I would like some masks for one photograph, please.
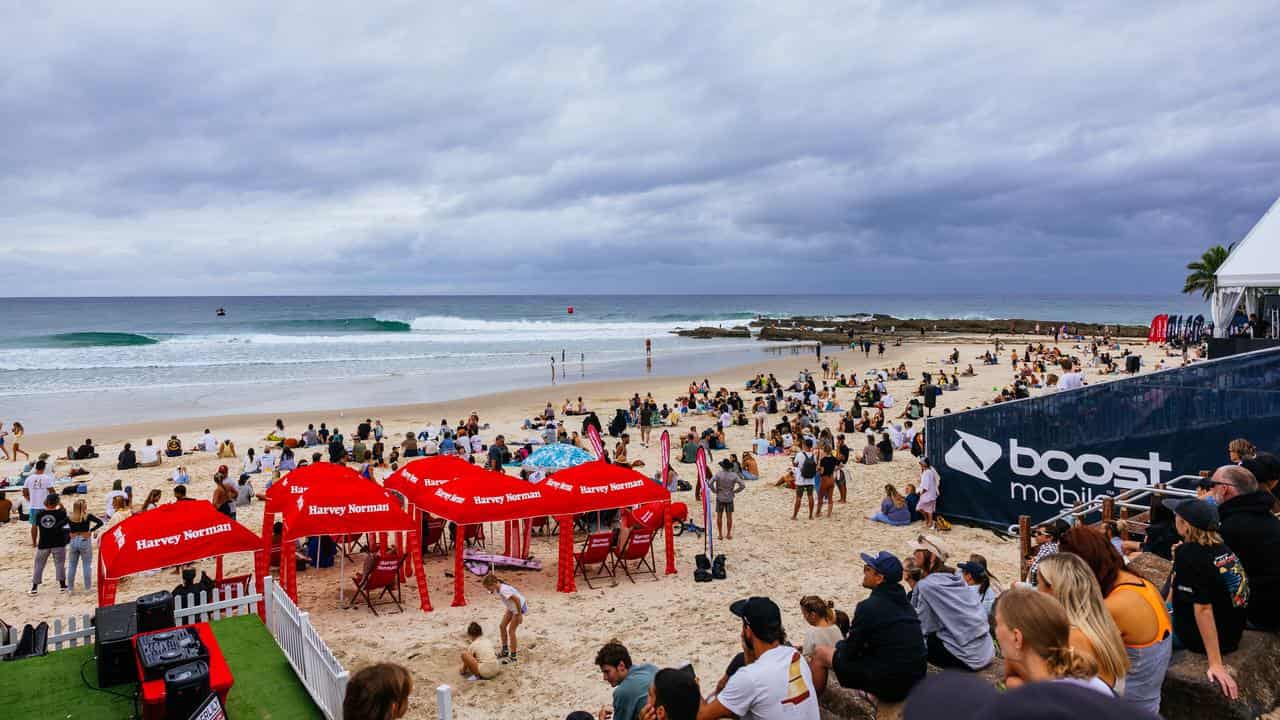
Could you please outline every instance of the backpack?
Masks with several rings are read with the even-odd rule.
[[[952,524],[941,516],[935,516],[935,526],[938,531],[946,532],[952,530]]]
[[[817,466],[812,454],[808,453],[804,453],[805,459],[801,466],[800,471],[801,477],[805,479],[814,479],[817,475]]]

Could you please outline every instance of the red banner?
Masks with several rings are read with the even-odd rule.
[[[602,441],[598,431],[594,425],[587,425],[587,435],[595,451],[598,460],[605,460],[606,458]]]
[[[698,479],[702,492],[703,514],[705,534],[707,539],[707,553],[709,558],[714,558],[713,513],[713,504],[710,485],[708,481],[710,476],[707,467],[706,449],[699,446],[696,457],[696,467],[698,475]]]
[[[661,435],[660,442],[661,476],[662,484],[664,488],[670,489],[670,438],[668,430],[664,430]]]

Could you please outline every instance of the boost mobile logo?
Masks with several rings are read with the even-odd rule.
[[[944,458],[949,467],[989,483],[991,481],[986,472],[1002,455],[1001,447],[996,443],[959,430],[955,430],[960,439],[947,451]]]
[[[1161,483],[1163,473],[1172,470],[1172,465],[1162,460],[1157,452],[1149,452],[1146,458],[1119,457],[1109,458],[1093,453],[1083,454],[1077,457],[1060,450],[1039,451],[1019,443],[1013,437],[1009,441],[1009,469],[1015,475],[1023,477],[1044,477],[1053,481],[1077,480],[1089,485],[1100,486],[1112,484],[1121,489],[1132,489]],[[999,444],[956,429],[959,439],[947,452],[944,458],[949,467],[972,477],[990,482],[987,472],[1004,453]]]

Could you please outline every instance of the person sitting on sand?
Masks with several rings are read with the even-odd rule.
[[[171,435],[169,439],[166,442],[165,450],[164,452],[166,457],[179,457],[183,455],[183,449],[182,444],[176,435]]]
[[[866,436],[866,442],[860,454],[853,460],[858,464],[869,465],[879,464],[880,460],[880,451],[876,444],[875,436],[869,432]]]
[[[940,538],[921,534],[909,547],[915,566],[921,570],[922,577],[911,592],[911,603],[919,617],[925,637],[929,663],[944,669],[951,668],[970,671],[978,671],[990,664],[995,657],[987,613],[978,598],[954,569],[945,564],[949,554]]]
[[[239,457],[233,441],[229,438],[226,438],[220,445],[217,452],[217,457],[220,459],[233,459]]]
[[[901,585],[904,570],[901,562],[889,552],[881,551],[876,555],[860,554],[864,564],[862,586],[871,590],[870,595],[856,606],[846,638],[835,644],[834,648],[817,648],[811,661],[814,685],[819,695],[825,691],[829,671],[834,671],[841,685],[847,689],[867,692],[881,702],[900,702],[927,673],[925,642],[920,622]]]
[[[869,520],[880,522],[896,526],[904,526],[911,523],[911,511],[908,506],[906,498],[891,484],[884,485],[885,497],[882,501],[878,512],[868,517]]]
[[[802,656],[809,661],[819,647],[832,647],[845,636],[837,622],[837,613],[833,601],[829,601],[815,595],[801,597],[800,604],[801,611],[806,624],[804,639],[802,647]]]
[[[126,442],[122,450],[118,455],[117,470],[128,470],[138,468],[137,456],[130,443]]]
[[[634,665],[630,654],[626,647],[615,640],[604,645],[598,652],[595,658],[595,664],[599,669],[604,680],[613,688],[612,705],[601,708],[598,718],[611,718],[615,720],[638,720],[648,700],[650,687],[657,669],[654,665],[648,664]]]
[[[500,673],[501,667],[492,644],[483,634],[482,626],[475,622],[471,622],[468,627],[466,633],[469,643],[466,649],[460,653],[461,665],[460,674],[466,679],[492,679]]]
[[[148,438],[139,453],[138,467],[155,467],[161,465],[162,459],[159,447],[154,444],[152,438]]]
[[[741,465],[742,467],[741,474],[744,480],[753,481],[759,479],[760,471],[754,454],[750,451],[746,451],[742,453]]]

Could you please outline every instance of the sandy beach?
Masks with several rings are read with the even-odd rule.
[[[555,539],[534,538],[533,554],[549,566],[542,571],[504,573],[528,598],[530,611],[520,631],[520,661],[492,681],[466,682],[457,677],[457,659],[468,621],[479,621],[495,639],[502,605],[469,574],[466,607],[449,607],[448,561],[434,556],[425,561],[435,612],[418,612],[416,592],[406,588],[406,613],[375,617],[366,608],[341,609],[338,586],[351,583],[335,569],[305,572],[299,578],[300,603],[348,670],[381,659],[404,663],[413,671],[416,687],[409,718],[435,718],[433,689],[444,682],[455,686],[455,715],[460,718],[516,717],[554,720],[577,708],[594,712],[609,701],[610,689],[591,662],[600,645],[617,637],[637,661],[669,666],[692,662],[704,684],[715,682],[738,647],[737,623],[727,610],[732,600],[755,594],[768,594],[782,607],[788,631],[798,637],[803,627],[797,601],[807,593],[829,598],[848,613],[861,597],[859,551],[888,549],[898,554],[921,526],[897,528],[865,520],[878,506],[886,482],[901,486],[918,478],[918,465],[908,452],[899,452],[892,462],[871,466],[849,465],[849,502],[836,505],[833,518],[791,520],[792,492],[772,485],[791,461],[784,457],[760,457],[761,476],[737,499],[733,539],[716,543],[727,558],[728,579],[699,585],[692,581],[693,557],[704,545],[693,533],[675,538],[679,574],[591,589],[581,582],[575,594],[554,593]],[[691,378],[682,376],[590,382],[498,393],[454,401],[282,415],[288,434],[296,437],[309,422],[339,427],[349,435],[363,418],[380,419],[389,438],[477,412],[487,424],[486,443],[500,432],[516,442],[532,433],[520,429],[522,419],[539,413],[549,400],[558,409],[567,397],[581,397],[605,421],[635,393],[652,393],[660,405],[685,392]],[[151,488],[162,488],[166,502],[172,499],[171,472],[181,462],[191,474],[190,496],[208,499],[215,469],[224,462],[238,471],[240,461],[221,461],[209,453],[167,459],[161,467],[117,472],[114,459],[125,441],[140,445],[148,436],[160,445],[173,433],[189,448],[207,426],[220,438],[232,437],[239,451],[261,446],[277,415],[255,414],[152,422],[42,434],[32,427],[22,446],[34,457],[42,451],[61,456],[67,446],[92,437],[102,457],[79,464],[89,470],[89,510],[100,514],[113,479],[132,485],[137,505]],[[826,348],[845,373],[906,364],[912,379],[887,383],[899,404],[885,416],[896,417],[918,383],[921,370],[936,368],[953,347],[960,347],[961,368],[972,361],[978,376],[961,378],[960,390],[943,394],[938,409],[981,405],[1012,379],[1005,349],[1002,365],[984,366],[975,358],[991,345],[982,337],[955,337],[886,347],[883,357]],[[12,624],[74,616],[93,611],[96,593],[60,594],[49,568],[38,596],[28,597],[32,556],[27,525],[15,519],[0,530],[0,617]],[[957,527],[945,536],[954,554],[982,553],[1002,582],[1016,577],[1016,546],[985,530]],[[708,376],[713,388],[741,389],[746,378],[770,371],[786,384],[804,367],[821,376],[817,358],[808,353],[732,368]],[[127,579],[119,587],[123,599],[177,584],[177,577],[166,572]],[[658,444],[643,448],[635,431],[630,456],[645,461],[647,474],[657,469]],[[747,449],[750,426],[728,431],[729,452]],[[253,530],[261,527],[261,503],[239,510],[239,520]],[[711,417],[690,415],[671,434],[711,424]],[[227,558],[227,573],[250,572],[250,556]],[[1144,355],[1146,372],[1155,366],[1158,350],[1135,344],[1126,346]],[[5,463],[0,470],[16,476],[21,463]],[[1087,382],[1103,381],[1095,369],[1087,368]],[[840,390],[841,405],[849,405],[851,390]],[[692,491],[676,495],[693,508]],[[63,476],[72,463],[59,461],[57,471]],[[847,439],[855,450],[863,444],[856,435]],[[569,430],[580,429],[578,418],[569,418]],[[823,414],[824,423],[833,424],[839,415]],[[1028,339],[1003,339],[1017,348]],[[254,476],[256,490],[267,478]],[[202,564],[213,575],[212,560]]]

